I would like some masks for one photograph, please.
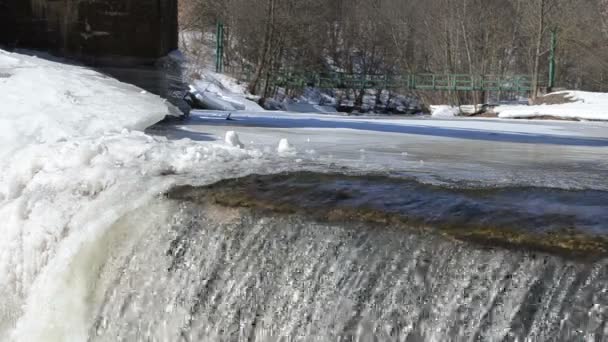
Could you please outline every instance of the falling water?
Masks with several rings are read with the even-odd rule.
[[[141,340],[164,341],[271,341],[286,337],[294,340],[419,341],[548,341],[601,340],[607,339],[608,265],[603,257],[588,260],[512,246],[506,248],[468,242],[435,232],[357,219],[326,220],[297,210],[281,210],[235,202],[228,206],[219,204],[206,194],[231,191],[228,182],[220,187],[176,189],[167,198],[133,212],[116,224],[112,237],[102,241],[113,245],[102,268],[91,274],[96,284],[89,296],[91,309],[88,335],[92,341],[122,341]],[[252,181],[268,191],[268,184],[258,178]]]

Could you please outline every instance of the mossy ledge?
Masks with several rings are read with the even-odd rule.
[[[319,222],[342,224],[355,223],[365,223],[376,229],[394,229],[427,234],[437,234],[464,243],[471,243],[484,248],[502,248],[552,254],[571,259],[590,261],[608,257],[608,237],[579,231],[574,227],[566,227],[555,230],[544,230],[542,226],[536,231],[529,231],[510,226],[473,223],[469,224],[444,218],[430,222],[427,218],[401,211],[397,213],[381,210],[363,205],[349,207],[342,204],[339,200],[313,204],[311,197],[310,187],[299,187],[286,191],[284,186],[271,186],[262,178],[254,175],[234,180],[225,180],[205,187],[180,186],[172,189],[165,195],[170,199],[197,203],[218,205],[233,208],[243,208],[262,211],[275,215],[296,215]],[[331,195],[336,199],[348,199],[357,196],[356,192],[337,191]],[[352,177],[346,176],[336,175],[336,177]]]

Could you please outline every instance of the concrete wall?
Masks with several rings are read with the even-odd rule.
[[[127,57],[142,60],[154,60],[177,48],[178,44],[177,0],[0,0],[0,44],[12,48],[28,48],[41,49],[76,58],[94,60],[101,59],[114,60],[118,57]]]
[[[89,65],[124,82],[131,83],[166,98],[186,114],[190,109],[183,99],[187,88],[182,79],[180,62],[165,56],[178,47],[178,27],[177,0],[0,0],[0,48],[40,50]]]

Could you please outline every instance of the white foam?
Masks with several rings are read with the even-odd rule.
[[[204,183],[215,181],[225,175],[253,169],[263,157],[259,151],[237,149],[221,144],[199,143],[188,140],[172,141],[147,135],[140,131],[163,118],[169,110],[164,100],[90,70],[2,52],[0,56],[0,63],[13,65],[8,78],[0,78],[0,232],[0,296],[2,303],[0,310],[0,340],[33,341],[86,341],[95,305],[92,295],[96,285],[99,268],[103,267],[109,247],[108,239],[120,229],[119,221],[134,210],[144,208],[159,198],[160,194],[181,179]]]

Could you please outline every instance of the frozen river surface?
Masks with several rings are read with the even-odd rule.
[[[223,140],[227,131],[236,131],[246,148],[275,150],[281,139],[286,138],[295,149],[290,156],[302,163],[344,166],[362,170],[404,174],[432,182],[462,182],[486,186],[527,185],[573,189],[608,189],[608,123],[596,122],[536,121],[512,121],[489,119],[462,119],[442,120],[427,118],[359,117],[278,112],[233,113],[230,120],[225,119],[226,113],[209,111],[195,111],[187,122],[158,126],[149,132],[178,139],[185,138],[202,141]]]

